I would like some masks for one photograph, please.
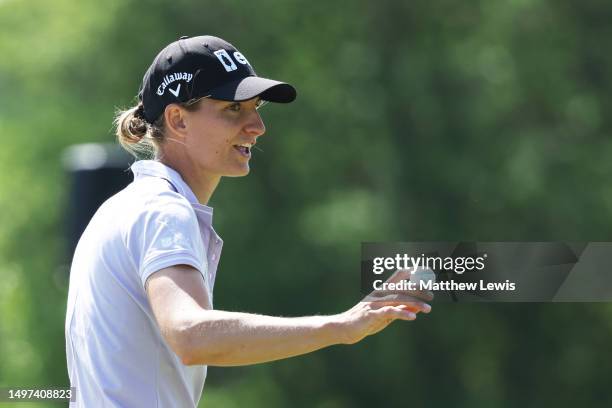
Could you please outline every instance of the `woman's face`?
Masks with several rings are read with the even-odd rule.
[[[192,165],[196,167],[198,172],[205,172],[209,175],[216,176],[243,176],[249,173],[249,163],[253,146],[256,142],[258,137],[264,134],[265,127],[257,109],[261,105],[261,101],[258,97],[253,99],[241,102],[229,102],[205,98],[200,101],[198,109],[192,112],[185,112],[185,153],[189,158]]]

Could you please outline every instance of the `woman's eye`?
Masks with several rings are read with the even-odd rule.
[[[240,103],[236,102],[237,103],[232,103],[232,104],[228,106],[228,109],[232,111],[236,111],[237,112],[241,110],[241,106]]]

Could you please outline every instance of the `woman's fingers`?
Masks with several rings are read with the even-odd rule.
[[[380,301],[370,302],[370,307],[373,309],[378,309],[383,308],[389,306],[398,307],[402,307],[408,309],[412,311],[417,312],[429,313],[432,309],[430,305],[424,302],[415,300],[408,301],[402,300],[392,300],[388,301]]]
[[[403,307],[395,306],[385,306],[373,312],[380,317],[384,319],[391,319],[387,321],[389,323],[393,320],[397,319],[404,320],[415,320],[417,315],[413,312]]]

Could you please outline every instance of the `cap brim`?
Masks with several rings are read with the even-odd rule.
[[[292,85],[278,81],[254,76],[250,76],[225,84],[210,91],[209,94],[212,98],[227,101],[244,101],[259,96],[264,100],[271,102],[284,103],[289,103],[295,100],[297,94],[296,90]]]

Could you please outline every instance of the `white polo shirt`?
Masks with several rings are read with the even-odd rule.
[[[193,192],[176,171],[156,161],[138,161],[132,167],[135,177],[131,184],[108,200],[99,208],[81,237],[76,249],[71,268],[65,329],[68,372],[72,388],[76,386],[76,400],[70,407],[124,407],[135,408],[196,407],[200,399],[207,372],[207,366],[185,366],[164,340],[157,325],[144,289],[147,278],[156,271],[173,265],[186,264],[200,270],[212,303],[212,293],[222,242],[212,227],[212,208],[199,204]]]

